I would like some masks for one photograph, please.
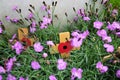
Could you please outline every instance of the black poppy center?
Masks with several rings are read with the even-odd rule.
[[[67,48],[66,44],[64,47],[63,45],[63,49],[67,49]]]

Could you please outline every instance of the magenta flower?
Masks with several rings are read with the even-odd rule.
[[[28,16],[28,20],[29,19],[33,18],[34,15],[31,11]]]
[[[113,45],[108,44],[104,44],[104,48],[106,48],[106,51],[109,52],[113,52],[114,50],[114,49]]]
[[[16,54],[18,54],[18,55],[24,50],[24,46],[18,41],[12,46],[13,51],[15,49],[16,50]]]
[[[94,24],[94,28],[99,29],[101,29],[102,25],[103,27],[103,22],[97,21],[95,21]]]
[[[116,29],[120,29],[120,23],[118,22],[113,22],[112,24],[112,28],[113,27]]]
[[[49,80],[57,80],[55,76],[56,75],[50,75],[49,78]]]
[[[44,48],[41,44],[40,42],[36,42],[34,45],[34,50],[37,52],[42,52]]]
[[[99,71],[100,73],[104,73],[108,71],[108,67],[103,65],[101,62],[98,62],[96,65],[96,67]]]
[[[0,80],[3,80],[2,75],[0,75]]]
[[[81,16],[85,16],[85,9],[79,9],[77,12],[78,15]]]
[[[84,22],[85,21],[89,21],[91,19],[88,17],[83,17]]]
[[[13,6],[12,10],[16,11],[18,8],[18,6],[14,5],[16,6]]]
[[[67,66],[67,62],[63,61],[63,59],[58,59],[57,64],[58,71],[59,70],[65,70]]]
[[[120,78],[120,70],[117,70],[116,75],[117,78]]]
[[[97,33],[98,36],[101,37],[106,37],[107,35],[107,34],[106,30],[102,29],[103,30],[98,30]]]
[[[42,57],[45,58],[49,55],[47,53],[43,53]]]
[[[0,34],[4,33],[3,32],[3,30],[1,26],[0,28]]]
[[[53,41],[48,41],[46,42],[48,46],[54,46],[55,44],[54,45]]]
[[[9,73],[6,80],[17,80],[16,77],[10,74]]]
[[[107,28],[112,31],[116,29],[114,28],[116,27],[112,26],[112,23],[111,25],[109,21],[108,23]]]
[[[0,73],[6,73],[6,71],[1,65],[0,68]]]
[[[78,68],[72,68],[71,71],[72,76],[71,74],[71,80],[75,80],[75,78],[81,79],[82,78],[82,74],[83,70],[80,68],[76,69]]]
[[[103,39],[102,40],[108,43],[111,42],[112,42],[112,38],[109,36],[105,36],[101,38]]]
[[[14,58],[10,58],[5,65],[6,65],[6,71],[9,72],[11,71],[15,61],[16,61],[16,57],[12,57]]]
[[[40,64],[36,61],[32,61],[31,64],[32,69],[37,70],[41,68]]]

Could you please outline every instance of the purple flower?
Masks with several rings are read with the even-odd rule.
[[[51,24],[52,19],[45,16],[43,18],[43,23],[47,25],[47,24]]]
[[[116,27],[112,26],[112,23],[111,25],[109,21],[108,23],[107,28],[112,31],[116,29],[114,28]]]
[[[7,21],[10,21],[10,16],[7,16],[5,17]]]
[[[112,38],[109,36],[105,36],[101,38],[103,39],[102,40],[108,43],[111,42],[112,42]]]
[[[102,0],[102,4],[106,4],[108,1],[109,0]]]
[[[78,16],[75,16],[73,20],[76,22],[77,20],[78,22]]]
[[[85,16],[85,9],[79,9],[77,12],[78,15],[81,16]]]
[[[48,46],[54,46],[54,45],[53,41],[48,41],[46,42]]]
[[[91,19],[88,17],[83,17],[84,22],[85,21],[89,21]]]
[[[71,71],[72,76],[71,74],[71,80],[75,80],[75,78],[81,79],[82,78],[82,74],[83,70],[80,68],[76,69],[78,68],[72,68]]]
[[[0,28],[0,34],[4,33],[3,32],[3,30],[1,26]]]
[[[71,45],[74,47],[80,47],[82,44],[83,40],[78,38],[72,38],[71,41]]]
[[[108,67],[103,65],[101,62],[99,62],[96,64],[96,68],[101,72],[99,73],[104,73],[108,71]]]
[[[113,9],[112,14],[112,16],[116,16],[118,14],[118,10],[117,9]]]
[[[9,73],[6,80],[17,80],[16,77],[10,74]]]
[[[101,29],[102,25],[103,27],[103,22],[97,21],[95,21],[94,24],[94,28],[99,29]]]
[[[18,36],[15,34],[14,33],[12,37],[9,41],[10,43],[14,41],[13,40]]]
[[[31,11],[28,16],[28,20],[29,19],[33,18],[34,15]]]
[[[11,71],[15,61],[16,61],[16,57],[12,57],[14,58],[11,58],[7,61],[6,66],[6,71],[9,72]]]
[[[40,25],[40,29],[44,29],[48,27],[46,24],[42,23]]]
[[[40,9],[44,11],[48,8],[44,5],[42,5]]]
[[[13,6],[12,10],[16,11],[18,8],[18,6],[14,5],[16,6]]]
[[[28,76],[27,78],[21,77],[20,76],[19,80],[28,80]]]
[[[58,70],[62,70],[66,69],[67,65],[67,62],[63,61],[63,59],[58,59],[57,64],[57,66]]]
[[[57,80],[55,76],[56,75],[50,75],[49,78],[49,80]]]
[[[24,46],[18,41],[12,46],[13,51],[15,49],[16,50],[16,54],[18,54],[18,55],[24,50]]]
[[[0,73],[6,73],[6,71],[1,65],[0,68]]]
[[[13,23],[17,23],[19,20],[15,18],[11,20]]]
[[[43,53],[42,57],[45,58],[49,55],[47,53]]]
[[[117,70],[116,75],[117,78],[120,78],[120,70]]]
[[[33,33],[36,31],[36,27],[34,27],[30,26],[30,32]]]
[[[79,35],[79,33],[75,31],[74,32],[73,31],[71,35],[73,36],[71,37],[78,37]]]
[[[36,22],[34,20],[32,23],[32,27],[36,27]]]
[[[34,50],[37,52],[42,52],[42,51],[44,48],[41,44],[40,42],[36,42],[34,45]]]
[[[0,75],[0,80],[3,80],[2,75]]]
[[[32,61],[31,64],[32,69],[37,70],[41,68],[41,67],[39,63],[35,61]]]
[[[103,30],[98,30],[97,33],[98,36],[103,37],[107,36],[107,34],[106,30],[102,29]]]
[[[106,48],[106,51],[109,52],[113,52],[114,50],[114,49],[113,45],[108,44],[104,44],[104,48]]]
[[[113,27],[116,29],[120,29],[120,23],[118,22],[113,22],[112,24],[112,28]]]
[[[1,26],[3,24],[1,20],[0,23]]]

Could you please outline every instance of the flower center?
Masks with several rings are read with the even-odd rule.
[[[67,49],[67,46],[63,46],[63,49]]]

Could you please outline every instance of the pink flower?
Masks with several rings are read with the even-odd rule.
[[[54,45],[53,41],[47,41],[47,45],[50,46],[54,46]]]
[[[78,15],[81,16],[85,16],[85,9],[79,9],[77,12]]]
[[[57,64],[57,66],[58,70],[62,70],[66,69],[67,65],[67,62],[63,61],[63,59],[58,59]]]
[[[16,6],[13,6],[12,10],[16,11],[18,8],[18,6],[14,5]]]
[[[117,9],[113,9],[112,14],[112,16],[116,16],[118,14],[118,10]]]
[[[5,17],[7,21],[10,21],[10,16],[7,16]]]
[[[103,65],[101,62],[99,62],[96,64],[96,68],[101,72],[99,73],[104,73],[108,71],[108,67]]]
[[[117,70],[116,75],[117,78],[120,78],[120,70]]]
[[[0,80],[3,80],[2,75],[0,75]]]
[[[50,75],[49,78],[49,80],[57,80],[55,76],[56,75]]]
[[[14,58],[11,58],[7,61],[6,66],[6,71],[9,72],[11,71],[15,61],[16,61],[16,57],[12,57]]]
[[[91,19],[88,17],[83,17],[84,22],[85,21],[89,21]]]
[[[32,61],[31,64],[32,69],[37,70],[41,68],[41,67],[39,63],[35,61]]]
[[[71,41],[71,45],[74,47],[80,47],[82,45],[83,41],[81,38],[79,41],[79,38],[72,38]]]
[[[103,30],[98,30],[97,33],[98,36],[103,37],[107,36],[107,34],[106,30],[102,29]]]
[[[73,20],[76,22],[77,20],[78,22],[78,16],[75,16]]]
[[[4,33],[3,32],[3,30],[1,26],[0,28],[0,34]]]
[[[106,51],[109,52],[113,52],[114,50],[114,49],[113,45],[108,44],[104,44],[104,48],[106,48]]]
[[[94,28],[99,29],[101,29],[102,25],[103,27],[103,22],[97,21],[95,21],[94,24]]]
[[[71,37],[78,37],[79,35],[79,33],[75,31],[74,32],[73,31],[71,35],[73,36]]]
[[[34,27],[30,26],[30,32],[33,33],[36,31],[36,27]]]
[[[10,74],[9,73],[6,80],[17,80],[16,77]]]
[[[6,73],[6,71],[1,65],[0,68],[0,73]]]
[[[15,49],[16,50],[16,54],[18,54],[18,55],[24,50],[24,46],[18,41],[12,46],[13,51]]]
[[[42,51],[44,48],[41,44],[40,42],[36,42],[34,45],[34,50],[37,52],[42,52]]]
[[[43,23],[47,25],[47,24],[51,24],[52,19],[45,16],[43,18]]]
[[[28,76],[27,78],[21,77],[20,76],[19,80],[28,80]]]
[[[28,16],[28,20],[29,19],[33,18],[34,15],[31,11]]]
[[[41,22],[40,29],[44,29],[48,27],[46,24],[42,23]]]
[[[113,22],[112,24],[112,28],[113,27],[116,29],[120,29],[120,23],[118,22]]]
[[[102,37],[102,40],[108,42],[106,43],[112,42],[112,38],[109,36],[106,36]]]
[[[49,55],[47,53],[43,53],[42,57],[45,58]]]
[[[71,80],[75,80],[75,78],[81,79],[82,78],[82,74],[83,70],[81,68],[75,69],[77,68],[72,68],[71,71],[72,75],[71,76]]]
[[[44,11],[48,8],[44,5],[42,5],[40,9]]]
[[[108,23],[107,28],[112,31],[116,29],[114,28],[116,27],[112,26],[112,23],[111,25],[109,21]]]
[[[15,34],[14,33],[12,37],[9,41],[10,43],[14,41],[13,40],[18,36]]]
[[[20,20],[15,18],[11,20],[13,23],[16,23]]]

